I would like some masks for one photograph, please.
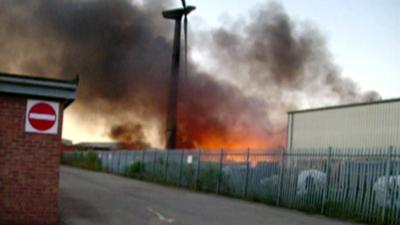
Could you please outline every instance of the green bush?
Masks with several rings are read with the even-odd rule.
[[[367,222],[369,221],[363,219],[361,214],[358,213],[363,209],[363,205],[351,203],[339,202],[334,202],[333,200],[329,199],[326,204],[325,207],[325,212],[324,214],[331,217],[339,218],[356,222]],[[381,216],[376,216],[378,217],[374,219],[378,221],[382,218],[378,218]],[[381,209],[377,210],[381,212]]]
[[[159,157],[158,162],[161,166],[164,165],[164,158],[163,157]]]
[[[276,205],[277,203],[277,201],[275,197],[276,196],[275,193],[273,193],[262,191],[249,191],[246,198],[250,200],[251,201],[263,203],[271,205]]]
[[[320,213],[323,206],[323,194],[322,192],[318,193],[315,193],[315,191],[311,191],[311,192],[304,195],[298,196],[296,196],[295,202],[292,207],[311,213]]]
[[[218,181],[219,178],[221,174],[219,168],[217,164],[207,164],[204,169],[203,167],[200,171],[199,177],[197,181],[197,187],[199,190],[210,191],[215,191],[217,187]]]
[[[142,179],[146,178],[145,177],[145,164],[139,161],[137,161],[130,165],[126,170],[125,175],[128,177]]]
[[[101,160],[94,151],[90,151],[86,153],[80,152],[75,153],[71,156],[63,156],[61,161],[62,163],[63,164],[72,166],[86,169],[96,171],[102,171],[102,164]]]
[[[196,184],[196,169],[194,165],[192,164],[183,164],[182,167],[182,172],[181,170],[182,175],[182,179],[181,181],[183,186],[194,188]]]

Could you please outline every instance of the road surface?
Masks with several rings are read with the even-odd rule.
[[[67,225],[248,225],[348,225],[352,224],[315,215],[311,215],[296,211],[279,208],[216,195],[192,192],[187,190],[139,181],[102,173],[93,172],[62,166],[60,184],[60,200],[61,220]]]

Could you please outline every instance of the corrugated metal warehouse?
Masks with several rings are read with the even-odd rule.
[[[295,111],[288,112],[287,146],[289,151],[294,151],[294,149],[323,148],[331,147],[342,148],[383,147],[392,146],[400,146],[400,98],[393,99],[329,107]]]

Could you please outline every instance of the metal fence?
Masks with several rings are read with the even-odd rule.
[[[338,217],[378,224],[400,224],[400,155],[397,148],[388,147],[379,149],[332,149],[295,150],[288,154],[283,151],[268,152],[254,151],[155,151],[104,151],[96,153],[102,164],[103,169],[107,172],[204,191],[245,198],[270,204]],[[72,158],[79,154],[88,154],[87,153],[64,153],[64,159]]]

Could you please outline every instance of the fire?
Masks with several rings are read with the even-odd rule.
[[[215,149],[233,150],[254,149],[263,150],[283,147],[285,143],[285,124],[275,124],[272,126],[270,121],[266,119],[267,107],[261,103],[247,96],[237,96],[240,91],[231,86],[222,85],[217,87],[213,81],[208,79],[198,80],[198,76],[185,81],[181,91],[181,95],[178,102],[177,117],[177,131],[176,148],[181,149]]]
[[[221,130],[212,129],[212,124],[203,130],[197,129],[181,130],[178,133],[178,149],[187,149],[202,150],[202,160],[209,161],[220,162],[222,153],[222,162],[225,164],[246,164],[248,160],[253,168],[256,164],[262,162],[276,162],[281,156],[280,152],[285,144],[286,137],[283,132],[272,135],[267,133],[263,134],[259,134],[255,133],[251,130],[246,133],[243,129],[236,130],[232,128],[231,130],[236,132],[225,133],[223,132],[216,132]]]
[[[223,136],[216,134],[210,135],[205,133],[200,136],[196,147],[206,149],[220,149],[220,148],[233,150],[248,149],[264,149],[268,148],[273,147],[272,143],[269,140],[247,135],[240,135],[228,134]]]
[[[251,167],[255,167],[258,163],[265,162],[279,162],[281,158],[281,152],[279,151],[270,152],[270,151],[245,150],[238,151],[240,150],[225,150],[221,151],[211,150],[205,150],[207,151],[202,151],[201,156],[201,160],[206,161],[219,162],[222,155],[222,163],[226,165],[229,164],[246,164],[248,160]]]
[[[241,129],[227,128],[227,130],[231,130],[233,132],[221,132],[221,130],[215,129],[212,123],[202,129],[191,129],[181,130],[178,133],[178,148],[183,149],[203,150],[202,160],[218,162],[221,158],[221,152],[222,150],[222,160],[224,164],[237,163],[246,164],[248,159],[252,168],[261,162],[273,162],[278,160],[280,156],[279,151],[273,153],[273,150],[281,150],[285,144],[286,136],[283,132],[279,132],[273,135],[267,133],[256,133],[251,130]],[[247,154],[249,151],[249,157]]]
[[[228,123],[225,123],[223,129],[215,129],[219,127],[211,122],[205,126],[200,126],[197,124],[195,119],[194,121],[189,129],[185,126],[181,126],[178,130],[177,141],[177,148],[184,149],[191,149],[218,150],[223,149],[228,151],[237,150],[261,150],[282,148],[285,144],[285,140],[286,140],[284,132],[278,132],[275,134],[271,134],[267,132],[263,133],[259,131],[257,132],[242,126],[240,129],[230,128]]]
[[[224,134],[226,135],[215,134],[202,133],[195,135],[198,137],[192,142],[185,141],[178,142],[178,148],[185,148],[208,149],[227,149],[231,150],[252,149],[266,149],[276,147],[276,144],[269,140],[261,137],[257,137],[248,135],[244,135]]]

